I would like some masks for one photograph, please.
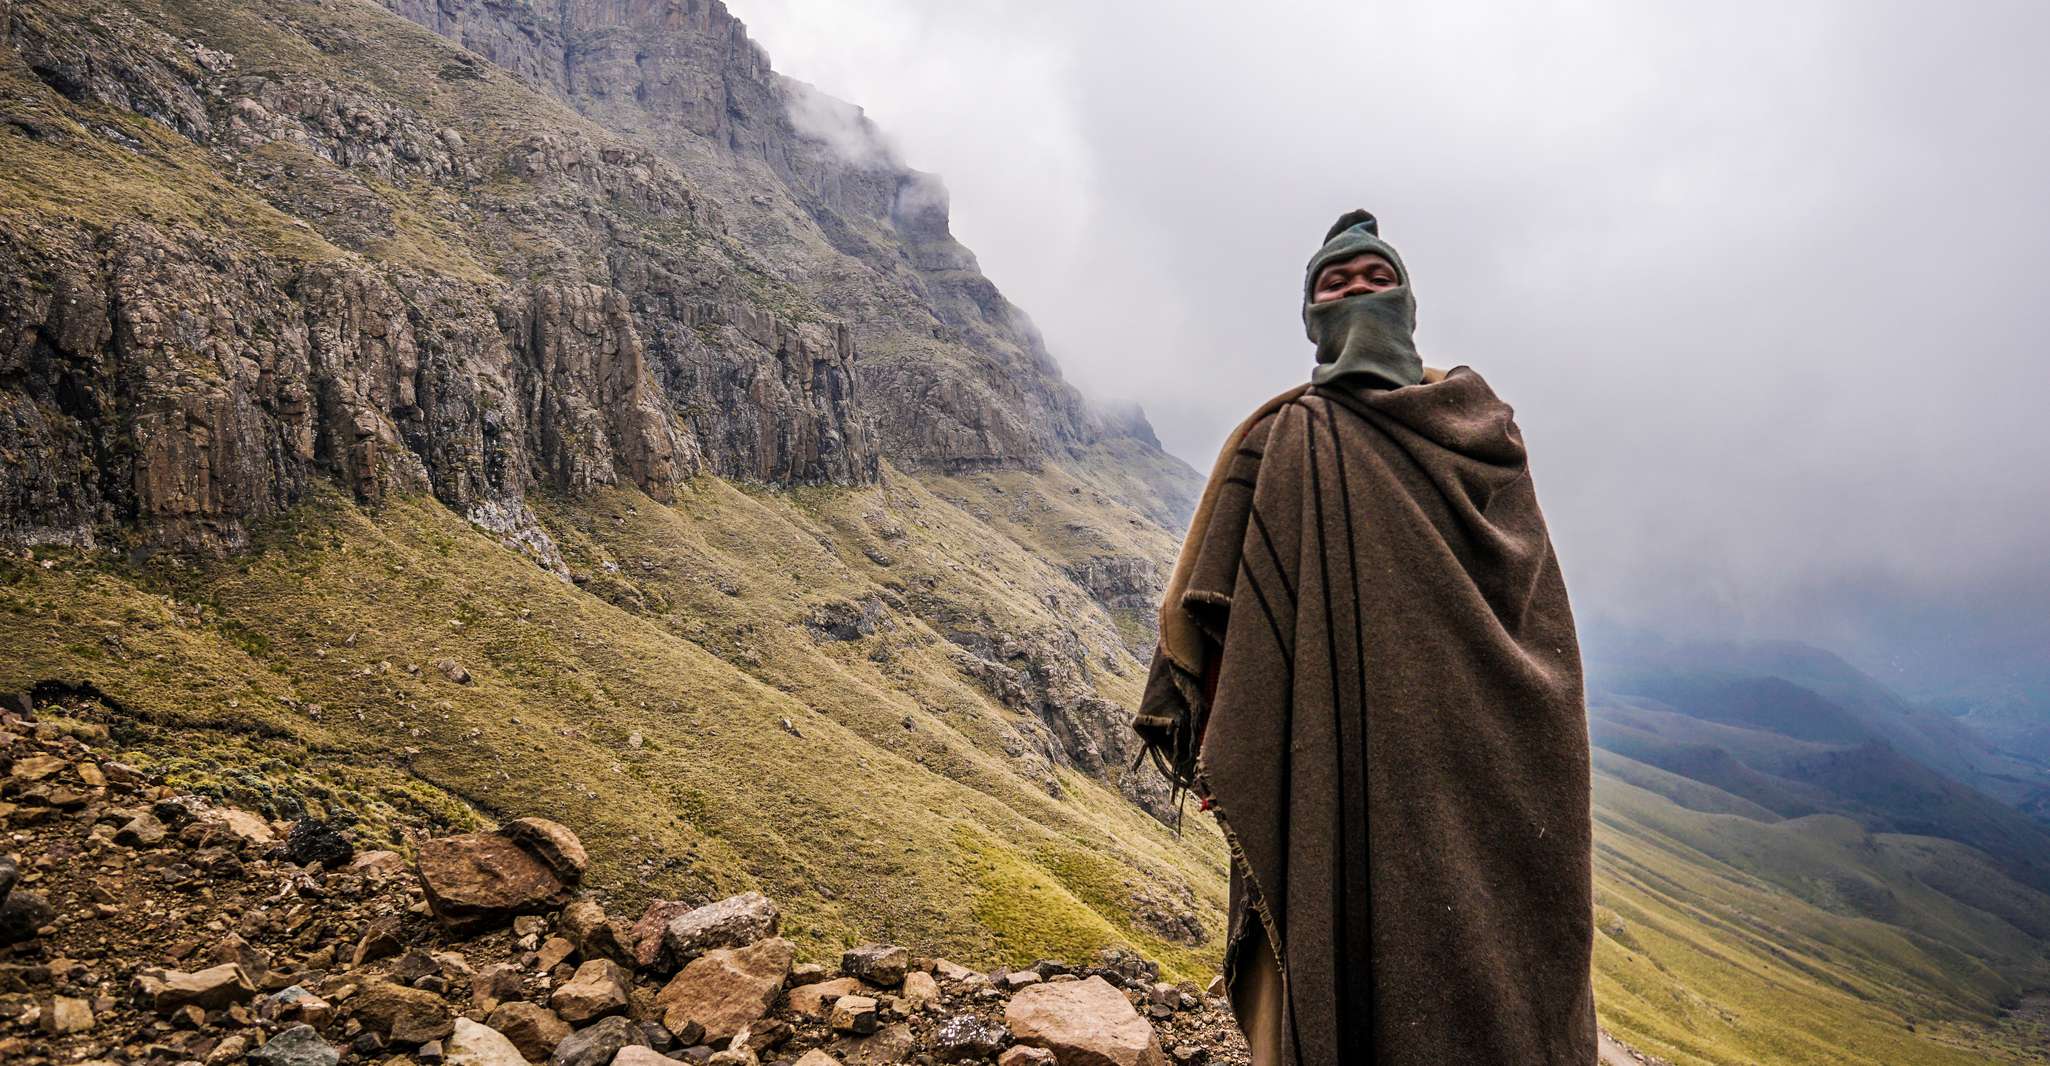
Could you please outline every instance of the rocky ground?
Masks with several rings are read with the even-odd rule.
[[[7,832],[0,867],[0,1061],[332,1066],[345,1062],[461,1066],[663,1066],[658,1060],[728,1064],[1038,1063],[1085,1064],[1246,1063],[1225,1002],[1192,986],[1160,982],[1154,964],[1117,950],[1083,964],[1048,961],[988,974],[892,945],[863,945],[825,963],[797,959],[772,901],[754,892],[717,902],[660,901],[633,918],[611,914],[582,882],[585,852],[571,830],[543,819],[519,819],[493,831],[425,840],[411,859],[391,851],[358,851],[345,829],[310,819],[287,825],[178,791],[97,753],[98,726],[37,720],[26,704],[0,709],[0,822]]]

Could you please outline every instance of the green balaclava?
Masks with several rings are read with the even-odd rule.
[[[1371,388],[1392,388],[1420,383],[1424,366],[1414,347],[1415,303],[1408,272],[1397,252],[1378,237],[1378,223],[1371,213],[1356,209],[1340,217],[1327,233],[1325,242],[1309,262],[1305,277],[1303,316],[1308,338],[1316,344],[1317,365],[1310,376],[1313,384],[1325,386],[1341,379]],[[1326,265],[1365,253],[1379,254],[1393,266],[1400,284],[1387,291],[1354,295],[1321,303],[1312,303],[1317,276]]]

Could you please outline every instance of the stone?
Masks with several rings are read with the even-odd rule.
[[[170,970],[146,972],[136,980],[139,987],[158,1012],[168,1014],[188,1005],[206,1010],[221,1009],[233,1004],[246,1003],[255,997],[257,988],[245,970],[236,963],[225,963],[194,972]]]
[[[327,869],[337,868],[349,862],[354,856],[354,847],[338,826],[330,822],[305,816],[293,823],[280,850],[285,860],[300,866],[317,865]]]
[[[225,834],[243,848],[257,848],[268,849],[276,844],[276,835],[266,820],[256,814],[236,808],[220,808],[209,812],[209,820],[218,825]]]
[[[311,1025],[301,1023],[271,1037],[263,1045],[247,1053],[247,1061],[254,1066],[336,1066],[340,1058],[339,1050],[327,1043]]]
[[[246,1034],[236,1033],[226,1037],[209,1052],[204,1060],[205,1066],[230,1066],[244,1061],[246,1054],[250,1049],[251,1040]]]
[[[57,917],[55,910],[38,892],[25,889],[16,889],[8,894],[4,901],[0,901],[0,945],[17,943],[34,938]]]
[[[588,866],[588,855],[577,836],[565,826],[551,820],[535,817],[526,817],[507,822],[497,832],[517,843],[550,869],[564,885],[573,885],[579,882]]]
[[[457,684],[470,684],[473,678],[462,664],[451,658],[436,659],[433,665],[450,681]]]
[[[917,1042],[910,1025],[900,1022],[886,1026],[867,1036],[846,1036],[835,1042],[834,1049],[848,1066],[890,1066],[911,1061]]]
[[[1017,1042],[1053,1051],[1060,1066],[1166,1066],[1166,1060],[1152,1025],[1139,1015],[1126,995],[1099,976],[1091,976],[1084,980],[1030,985],[1015,994],[1005,1008],[1005,1021]]]
[[[677,964],[669,955],[665,939],[668,924],[696,908],[683,901],[658,900],[650,903],[628,932],[628,943],[633,953],[633,963],[638,969],[662,973],[672,972]]]
[[[368,1028],[387,1038],[391,1043],[417,1045],[448,1036],[453,1029],[449,1009],[440,996],[426,990],[382,981],[366,985],[346,1002],[352,1014]]]
[[[892,945],[869,944],[844,951],[839,968],[843,974],[860,978],[872,984],[885,987],[897,986],[903,979],[909,964],[909,954],[906,949]]]
[[[559,922],[563,934],[584,958],[607,958],[631,966],[637,960],[627,945],[631,942],[628,930],[619,922],[609,917],[597,902],[588,898],[579,898],[563,909]]]
[[[456,1017],[453,1023],[451,1034],[443,1041],[442,1060],[445,1066],[529,1066],[528,1058],[508,1037],[494,1028],[463,1017]]]
[[[651,1047],[629,1045],[620,1049],[612,1061],[612,1066],[675,1066],[675,1061]]]
[[[662,989],[655,1002],[663,1011],[663,1023],[673,1032],[680,1032],[690,1023],[703,1025],[707,1042],[726,1041],[764,1015],[780,993],[795,953],[791,943],[780,938],[771,938],[739,948],[717,948],[693,960]]]
[[[921,970],[915,970],[906,974],[902,982],[900,993],[906,1012],[915,1012],[929,1009],[941,1002],[941,993],[936,980],[931,974]]]
[[[519,968],[510,963],[497,963],[477,972],[471,979],[471,988],[473,1003],[479,1011],[489,1013],[501,1002],[517,998],[520,994],[523,981]]]
[[[526,1059],[536,1062],[546,1061],[563,1039],[570,1035],[573,1029],[550,1009],[522,999],[502,1004],[490,1012],[484,1023],[506,1036]]]
[[[813,1049],[808,1051],[796,1060],[793,1066],[842,1066],[840,1060],[822,1049]]]
[[[998,1066],[1055,1066],[1057,1060],[1053,1053],[1042,1048],[1017,1045],[1005,1050],[997,1059]]]
[[[38,754],[15,759],[10,769],[10,777],[17,781],[28,782],[39,781],[54,775],[63,769],[66,764],[62,758],[54,755]]]
[[[1031,970],[1020,970],[1004,973],[997,983],[1007,990],[1014,991],[1040,982],[1044,979],[1038,972]]]
[[[933,965],[933,971],[940,979],[952,982],[960,982],[965,981],[972,977],[981,977],[980,973],[945,959],[935,959]]]
[[[215,964],[232,962],[242,966],[252,979],[260,984],[270,970],[271,959],[268,953],[251,944],[238,934],[230,933],[214,943],[205,953],[205,960]]]
[[[576,946],[570,940],[560,937],[550,937],[543,942],[537,951],[536,968],[545,972],[564,962],[577,951]]]
[[[828,1005],[840,996],[860,993],[865,986],[858,978],[844,977],[804,985],[788,990],[787,1003],[790,1010],[795,1013],[821,1018],[825,1017]]]
[[[291,1023],[306,1023],[318,1028],[324,1026],[332,1014],[332,1005],[302,986],[292,985],[257,1001],[257,1015],[262,1018]]]
[[[829,1027],[837,1031],[864,1035],[874,1032],[879,1026],[878,1010],[879,1004],[874,998],[860,995],[842,995],[834,1001],[829,1011],[827,1020]]]
[[[143,813],[130,820],[115,832],[114,842],[127,847],[140,849],[156,847],[162,843],[168,834],[168,829],[160,820],[150,813]]]
[[[57,1035],[65,1035],[86,1031],[94,1025],[95,1019],[90,1004],[84,999],[69,996],[57,995],[52,998],[50,1005],[43,1013],[41,1023],[45,1031]]]
[[[780,927],[780,913],[774,903],[758,892],[750,891],[690,911],[672,920],[663,931],[664,946],[676,965],[684,965],[709,950],[743,946],[777,935]]]
[[[404,943],[399,934],[400,928],[397,918],[386,917],[375,920],[368,926],[355,947],[351,957],[351,967],[360,967],[368,962],[399,954],[404,948]]]
[[[998,1053],[1011,1041],[1011,1033],[1003,1026],[971,1014],[963,1013],[948,1017],[935,1027],[928,1040],[929,1048],[936,1059],[945,1062],[961,1062],[985,1059]]]
[[[629,1046],[648,1046],[647,1038],[638,1026],[625,1017],[615,1015],[603,1018],[589,1026],[573,1033],[559,1043],[549,1061],[549,1066],[610,1066],[622,1048]]]
[[[405,869],[404,859],[399,853],[387,850],[372,850],[358,853],[348,865],[348,869],[359,872],[381,877],[393,876],[403,873]]]
[[[568,900],[569,890],[545,864],[509,838],[495,834],[475,833],[427,840],[419,846],[417,870],[432,913],[450,926],[470,926],[504,920],[518,914],[534,914],[558,908]]]
[[[550,1004],[561,1018],[573,1024],[580,1024],[601,1016],[623,1012],[628,1006],[632,975],[610,959],[595,959],[584,962],[576,971],[571,981],[558,987],[550,997]]]

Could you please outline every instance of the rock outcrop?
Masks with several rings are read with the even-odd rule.
[[[570,937],[624,926],[587,890],[557,910],[521,915],[495,910],[454,928],[427,913],[437,893],[425,876],[384,866],[291,861],[283,848],[208,831],[213,824],[264,822],[258,815],[186,795],[138,774],[106,775],[107,762],[82,743],[0,710],[0,826],[24,852],[51,914],[32,934],[0,949],[0,1060],[37,1066],[99,1058],[155,1066],[187,1062],[299,1066],[404,1060],[464,1066],[661,1066],[666,1063],[752,1064],[1021,1063],[1154,1063],[1165,1038],[1176,1063],[1245,1063],[1223,1000],[1159,981],[1155,966],[1123,951],[1077,966],[1044,960],[1027,969],[984,972],[879,942],[825,954],[839,965],[799,960],[796,944],[775,935],[774,904],[756,892],[704,904],[648,908],[725,945],[701,950],[676,974],[581,953]],[[423,839],[421,851],[463,851],[485,838],[525,854],[519,841],[545,840],[557,855],[582,852],[576,834],[561,824],[517,820],[498,832]],[[113,829],[145,809],[189,812],[181,832],[131,844],[114,842]],[[397,951],[341,951],[389,936]],[[183,960],[178,970],[151,964],[162,953]]]
[[[85,544],[128,530],[148,544],[230,550],[246,542],[250,526],[331,481],[363,501],[427,491],[555,570],[562,565],[524,505],[527,493],[629,483],[662,500],[698,472],[773,484],[871,481],[882,459],[944,466],[1025,465],[1107,435],[1150,441],[1142,419],[1098,417],[1060,375],[1037,335],[951,236],[937,179],[905,169],[859,111],[781,77],[718,0],[689,5],[573,0],[536,7],[469,0],[387,0],[393,11],[454,41],[445,45],[392,17],[314,9],[289,15],[237,2],[121,20],[78,17],[58,6],[11,4],[0,60],[13,70],[0,139],[40,190],[0,223],[0,541]],[[278,67],[200,43],[314,41],[319,59]]]

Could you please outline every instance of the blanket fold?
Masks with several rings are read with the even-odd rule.
[[[1249,920],[1258,920],[1281,969],[1284,1064],[1591,1064],[1597,1055],[1589,968],[1592,941],[1590,771],[1579,656],[1569,604],[1511,411],[1472,369],[1460,367],[1397,390],[1314,385],[1277,396],[1234,432],[1218,459],[1171,579],[1151,675],[1134,723],[1159,767],[1212,802],[1233,854],[1226,980],[1235,984]]]

